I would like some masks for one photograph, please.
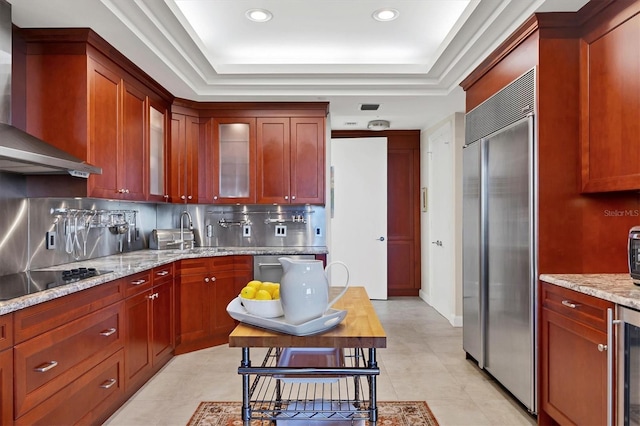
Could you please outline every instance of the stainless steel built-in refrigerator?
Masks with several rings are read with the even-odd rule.
[[[463,155],[463,349],[532,412],[536,412],[535,304],[537,275],[536,230],[536,163],[534,129],[534,99],[535,69],[531,71],[467,114],[467,139]]]

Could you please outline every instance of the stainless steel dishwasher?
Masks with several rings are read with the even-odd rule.
[[[315,255],[258,255],[254,257],[254,280],[265,281],[280,283],[283,272],[283,268],[277,258],[286,257],[294,259],[315,259]]]

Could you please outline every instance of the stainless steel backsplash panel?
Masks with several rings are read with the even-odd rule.
[[[26,191],[26,181],[23,176],[0,172],[0,275],[4,275],[27,270],[28,254],[28,203],[25,197]]]
[[[29,269],[33,269],[116,254],[120,252],[120,239],[122,239],[122,250],[126,252],[147,248],[149,235],[156,226],[156,204],[127,202],[85,198],[81,199],[31,198],[29,202],[30,230],[29,236],[30,250]],[[61,209],[77,209],[118,211],[125,210],[132,210],[136,212],[136,227],[131,236],[131,244],[128,243],[127,234],[113,234],[108,227],[98,227],[90,228],[87,235],[87,246],[86,255],[82,254],[79,258],[66,252],[65,241],[65,223],[64,216],[54,215],[52,211]],[[52,232],[56,234],[56,248],[52,250],[46,248],[46,232]]]
[[[182,205],[143,203],[84,198],[26,198],[26,181],[23,176],[0,172],[0,276],[28,270],[41,268],[116,254],[120,251],[119,240],[123,240],[122,248],[124,252],[139,250],[148,248],[151,232],[157,228],[180,228],[179,217],[186,208],[192,216],[197,247],[326,247],[325,207],[319,206],[284,206],[262,205],[232,206],[208,205]],[[107,227],[92,227],[87,234],[86,256],[83,249],[70,255],[66,250],[65,222],[63,217],[52,213],[61,209],[112,210],[134,210],[136,214],[136,228],[129,245],[126,235],[113,234]],[[57,241],[55,249],[47,249],[46,242],[47,232],[54,233]],[[275,236],[276,225],[286,226],[286,235]],[[243,234],[243,223],[249,226],[249,235]]]
[[[230,206],[212,205],[178,205],[158,204],[157,228],[180,228],[179,215],[186,209],[192,216],[197,246],[228,247],[313,247],[326,246],[325,208],[321,206],[285,206],[263,205]],[[286,236],[275,236],[275,225],[286,225]],[[250,236],[243,236],[243,223],[250,225]],[[276,219],[283,223],[275,223]]]

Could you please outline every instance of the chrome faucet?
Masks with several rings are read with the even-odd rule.
[[[184,217],[186,216],[188,220],[188,224],[189,230],[193,230],[192,215],[191,217],[190,213],[186,210],[181,213],[180,218],[180,247],[181,249],[185,249],[184,231]]]

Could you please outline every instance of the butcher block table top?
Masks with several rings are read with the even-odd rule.
[[[325,332],[310,336],[295,336],[259,328],[241,323],[233,330],[229,337],[229,347],[315,347],[370,348],[386,348],[386,335],[364,287],[349,287],[346,292],[331,308],[339,310],[347,310],[347,315],[339,325]],[[330,299],[338,294],[341,288],[331,288]]]

